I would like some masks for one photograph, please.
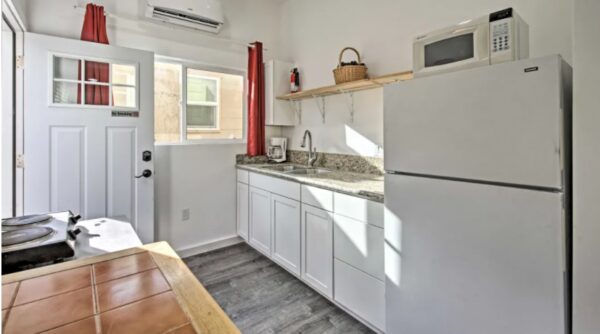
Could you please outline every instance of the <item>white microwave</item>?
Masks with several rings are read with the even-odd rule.
[[[413,44],[413,71],[415,76],[422,76],[447,72],[468,68],[528,58],[529,54],[529,27],[512,9],[508,8],[478,19],[465,21],[455,26],[437,30],[427,34],[421,35],[415,38]]]

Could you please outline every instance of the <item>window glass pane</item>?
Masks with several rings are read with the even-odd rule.
[[[78,104],[78,94],[79,84],[70,82],[64,82],[54,81],[53,92],[53,103],[70,104]]]
[[[123,107],[136,108],[136,89],[132,87],[117,86],[113,86],[112,91],[113,105],[116,107]]]
[[[115,84],[127,85],[136,86],[136,68],[134,65],[130,65],[112,64],[112,83]]]
[[[180,141],[181,115],[181,95],[182,89],[181,85],[182,67],[178,64],[164,63],[156,62],[154,69],[155,73],[154,78],[154,88],[155,110],[154,114],[155,120],[155,141],[165,143]]]
[[[196,127],[199,128],[217,128],[217,122],[216,118],[217,112],[217,108],[218,107],[213,106],[187,105],[187,123],[188,129]]]
[[[85,60],[85,81],[104,83],[109,83],[109,63],[90,61]]]
[[[79,80],[79,60],[75,59],[61,57],[57,56],[53,56],[54,78],[74,80]]]
[[[243,139],[243,127],[244,117],[243,113],[244,87],[244,77],[240,75],[195,69],[189,69],[188,73],[201,77],[208,78],[213,78],[218,81],[218,93],[216,102],[207,102],[199,105],[209,106],[213,106],[217,105],[216,112],[215,128],[208,128],[192,127],[190,123],[190,110],[192,110],[192,117],[196,116],[194,112],[194,108],[188,104],[187,110],[189,127],[186,136],[188,140],[211,139]]]
[[[187,97],[188,103],[216,102],[217,102],[217,86],[218,78],[208,78],[199,76],[198,73],[193,72],[200,72],[192,69],[188,69],[187,86]]]
[[[109,106],[109,86],[100,85],[86,84],[84,89],[85,91],[85,105],[92,105]]]

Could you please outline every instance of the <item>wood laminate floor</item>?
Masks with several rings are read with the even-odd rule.
[[[292,275],[244,243],[182,259],[244,334],[261,333],[373,333],[372,331],[310,288]]]

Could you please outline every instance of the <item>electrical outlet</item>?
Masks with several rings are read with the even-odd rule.
[[[182,221],[186,221],[190,219],[190,212],[189,208],[187,208],[182,210]]]

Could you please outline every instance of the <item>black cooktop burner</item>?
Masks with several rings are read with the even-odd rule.
[[[46,221],[52,217],[48,215],[25,215],[27,216],[23,216],[12,218],[6,219],[2,221],[2,226],[19,226],[32,224],[39,223],[45,221]]]
[[[40,227],[36,226],[36,227],[25,228],[11,231],[2,232],[2,246],[10,246],[20,244],[37,240],[45,237],[53,233],[53,229],[48,227]]]

